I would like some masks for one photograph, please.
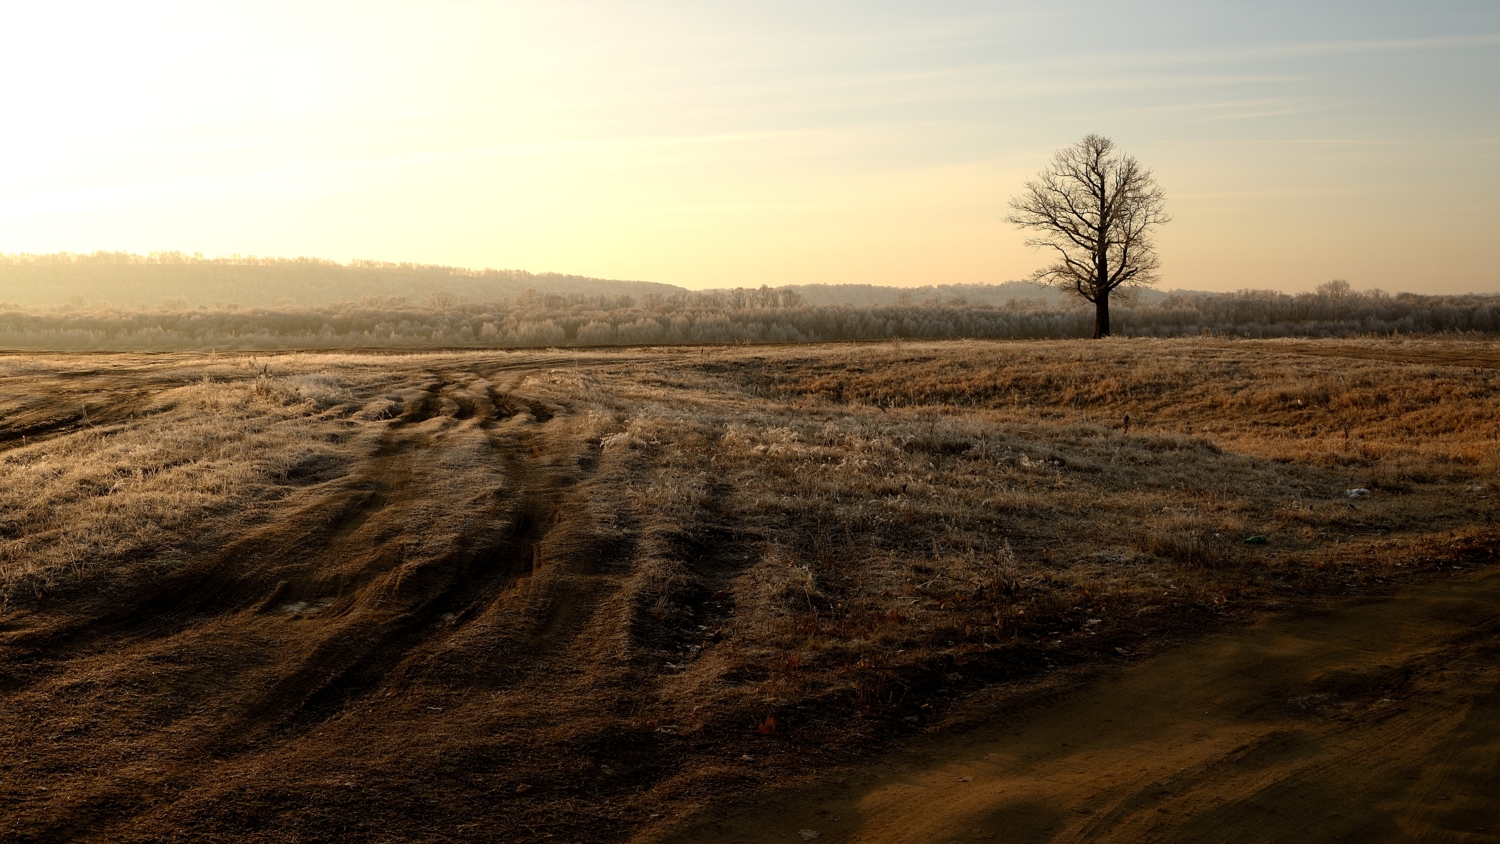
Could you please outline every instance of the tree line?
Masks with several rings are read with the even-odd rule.
[[[0,300],[35,306],[105,302],[145,309],[166,301],[179,309],[201,305],[220,306],[306,307],[372,296],[390,296],[423,302],[436,293],[459,300],[486,302],[519,297],[529,290],[555,293],[638,297],[687,293],[687,288],[654,282],[603,279],[564,274],[359,260],[343,264],[326,259],[243,256],[213,257],[175,252],[98,252],[92,253],[0,254]],[[992,284],[944,284],[902,288],[862,284],[813,284],[776,286],[780,296],[795,294],[800,302],[818,305],[902,305],[935,297],[947,300],[959,296],[972,303],[1002,304],[1017,298],[1064,299],[1063,292],[1025,280]],[[1141,296],[1161,296],[1156,290],[1141,290]]]
[[[435,265],[358,260],[343,264],[326,259],[243,256],[213,257],[175,252],[156,252],[143,255],[126,252],[98,252],[87,254],[0,254],[0,299],[27,305],[54,305],[73,300],[143,307],[167,300],[182,300],[181,305],[312,306],[369,295],[402,296],[419,302],[438,290],[473,302],[515,297],[530,288],[557,292],[629,294],[670,293],[683,289],[653,282],[597,279],[573,275],[502,269],[472,269]]]
[[[28,350],[127,350],[381,348],[406,349],[442,347],[503,348],[669,344],[781,343],[959,338],[1026,339],[1090,337],[1095,328],[1095,311],[1087,302],[1021,298],[999,305],[938,297],[882,305],[808,304],[795,289],[763,287],[636,296],[526,291],[512,297],[478,303],[439,290],[420,301],[382,294],[310,307],[191,306],[176,300],[143,309],[79,301],[51,307],[0,303],[0,348]],[[1500,295],[1474,294],[1437,296],[1352,290],[1346,282],[1331,282],[1308,294],[1250,290],[1233,293],[1171,293],[1159,298],[1116,301],[1112,329],[1116,336],[1171,337],[1207,334],[1247,337],[1332,337],[1369,334],[1467,332],[1500,334]]]

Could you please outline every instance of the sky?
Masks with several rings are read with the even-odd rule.
[[[650,280],[694,288],[818,283],[929,284],[1000,282],[1024,277],[1045,262],[1005,220],[1007,202],[1059,149],[1090,133],[1104,134],[1155,172],[1174,220],[1158,236],[1163,288],[1307,290],[1336,277],[1362,288],[1438,293],[1500,291],[1500,17],[1495,0],[1408,2],[807,2],[571,2],[23,3],[6,1],[0,7],[0,253],[159,251],[400,261]]]

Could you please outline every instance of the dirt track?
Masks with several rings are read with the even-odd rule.
[[[818,833],[818,843],[1023,842],[1500,841],[1500,571],[1481,576],[1431,585],[1394,598],[1364,601],[1325,612],[1292,614],[1178,649],[1129,668],[1078,692],[1042,701],[965,734],[946,737],[844,775],[704,818],[665,842],[797,842],[802,829]]]
[[[346,832],[368,838],[410,835],[383,825],[393,810],[425,825],[437,821],[457,836],[489,812],[512,813],[521,782],[486,775],[506,766],[507,745],[542,747],[572,735],[573,707],[592,702],[630,661],[607,639],[630,627],[623,604],[602,601],[622,580],[605,573],[617,550],[573,490],[591,477],[598,460],[572,432],[547,435],[557,407],[510,392],[502,365],[484,371],[434,371],[403,379],[391,419],[355,427],[343,463],[310,461],[289,479],[297,487],[270,521],[162,576],[122,574],[107,599],[82,596],[11,612],[4,630],[3,714],[9,788],[0,788],[7,817],[0,825],[4,840],[148,840],[190,829],[235,829],[238,835],[275,839]],[[93,417],[120,418],[153,378],[114,371],[100,379],[130,388],[115,397],[93,385]],[[425,770],[420,781],[389,789],[411,764]],[[569,677],[591,684],[591,694],[568,695]],[[433,757],[400,762],[415,746]],[[487,812],[465,805],[488,794]],[[599,724],[597,710],[575,720]]]

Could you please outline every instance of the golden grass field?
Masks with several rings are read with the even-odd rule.
[[[622,841],[696,829],[693,812],[731,797],[799,784],[994,715],[1023,693],[1063,694],[1215,631],[1238,629],[1266,615],[1397,593],[1492,565],[1500,532],[1500,343],[1472,340],[1230,341],[1121,339],[406,354],[8,355],[0,364],[0,840]],[[1401,697],[1415,670],[1324,694],[1334,714]],[[1465,627],[1477,647],[1493,639],[1494,612]]]

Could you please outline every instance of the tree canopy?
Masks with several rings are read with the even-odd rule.
[[[1075,144],[1057,152],[1049,166],[1026,184],[1022,193],[1011,200],[1007,221],[1033,234],[1025,242],[1031,247],[1050,251],[1056,262],[1037,270],[1031,278],[1072,292],[1096,305],[1095,338],[1109,335],[1109,293],[1125,284],[1148,285],[1157,281],[1159,265],[1152,238],[1154,228],[1171,220],[1164,211],[1165,195],[1150,172],[1131,156],[1116,152],[1113,140],[1091,133]]]

